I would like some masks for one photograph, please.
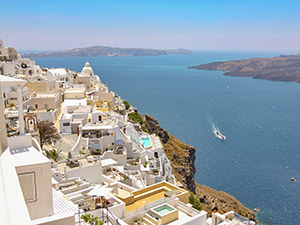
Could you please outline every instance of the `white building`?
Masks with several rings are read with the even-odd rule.
[[[30,224],[45,224],[49,225],[53,224],[75,224],[75,214],[78,210],[74,204],[52,189],[51,180],[51,165],[49,160],[40,152],[36,148],[32,146],[33,141],[30,134],[13,137],[7,140],[6,133],[1,131],[0,136],[1,143],[0,148],[0,191],[1,199],[0,203],[1,217],[1,224],[9,225]],[[2,95],[0,95],[0,129],[5,130],[4,112]],[[64,204],[64,209],[61,208]]]
[[[47,70],[55,77],[55,79],[58,83],[60,88],[68,88],[72,87],[73,81],[73,76],[69,71],[64,68],[55,68],[57,69],[52,68]]]

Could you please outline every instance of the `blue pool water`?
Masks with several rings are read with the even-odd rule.
[[[151,143],[150,139],[148,138],[142,138],[143,142],[143,146],[146,148],[148,148],[152,146]]]
[[[147,113],[155,117],[163,127],[173,135],[196,147],[196,162],[197,172],[195,177],[196,181],[218,190],[223,190],[233,195],[247,207],[260,209],[256,216],[261,224],[300,224],[300,153],[299,149],[300,139],[300,84],[223,76],[221,71],[208,71],[188,70],[188,66],[220,60],[239,59],[254,57],[268,57],[282,54],[279,53],[244,52],[200,52],[194,55],[178,56],[137,57],[110,57],[70,58],[40,58],[36,59],[37,64],[46,67],[64,67],[80,72],[86,60],[90,62],[94,70],[109,88],[138,108],[141,113]],[[218,127],[227,139],[223,141],[217,138],[212,131],[213,126]],[[295,177],[297,182],[291,182],[290,177]]]
[[[157,208],[156,208],[153,210],[159,213],[159,214],[164,215],[172,211],[173,211],[175,210],[167,205],[162,205],[164,206],[161,206]]]

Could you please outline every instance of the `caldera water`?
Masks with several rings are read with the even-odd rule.
[[[81,70],[88,59],[95,72],[109,88],[138,108],[140,113],[153,115],[162,126],[175,136],[196,147],[196,181],[212,188],[230,193],[250,209],[258,208],[257,219],[262,224],[300,224],[300,144],[300,84],[292,83],[223,76],[221,71],[208,71],[187,69],[187,67],[209,62],[236,59],[243,59],[253,57],[269,57],[281,54],[274,52],[198,52],[193,55],[135,57],[90,57],[68,58],[35,58],[36,62],[43,67],[62,67],[77,71]],[[217,127],[226,137],[225,142],[219,139],[213,134],[212,126]],[[297,180],[291,183],[291,177]]]

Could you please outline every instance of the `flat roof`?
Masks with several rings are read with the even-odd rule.
[[[83,105],[87,105],[87,99],[85,98],[81,98],[83,99],[64,99],[63,106],[76,106]]]
[[[81,92],[85,92],[85,88],[70,88],[66,90],[65,89],[65,93],[74,93]]]
[[[17,166],[33,165],[37,164],[50,163],[50,160],[46,157],[40,152],[33,147],[31,146],[29,147],[23,147],[15,149],[9,149],[3,153],[3,156],[8,157],[14,166],[19,167]]]
[[[12,77],[1,75],[0,76],[0,83],[4,85],[15,86],[22,85],[22,86],[27,83],[27,81],[20,79],[19,79]]]
[[[89,162],[86,158],[76,159],[78,158],[74,158],[70,160],[73,161],[78,161],[78,163],[81,163],[81,166],[76,166],[72,168],[68,166],[66,162],[60,163],[57,164],[57,171],[62,172],[60,173],[64,173],[65,169],[63,168],[66,167],[66,171],[68,171],[80,169],[85,167],[94,166],[98,164],[100,162],[95,161]]]
[[[89,124],[85,125],[83,128],[82,126],[82,130],[107,130],[111,129],[115,127],[114,124],[109,125],[95,124]]]
[[[32,96],[32,98],[52,98],[58,95],[57,91],[56,93],[36,93],[36,96]]]
[[[103,167],[114,165],[118,164],[117,163],[116,161],[110,158],[106,159],[101,160],[102,166]]]

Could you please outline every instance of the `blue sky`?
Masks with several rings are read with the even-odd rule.
[[[0,38],[4,40],[5,45],[14,47],[19,50],[62,49],[100,45],[128,47],[163,48],[186,48],[196,50],[278,50],[296,52],[300,51],[300,1],[296,0],[276,1],[254,1],[242,0],[238,1],[226,0],[201,0],[195,1],[189,0],[157,1],[111,0],[103,1],[99,0],[71,1],[56,0],[48,1],[13,1],[1,0],[2,11],[0,15]]]

